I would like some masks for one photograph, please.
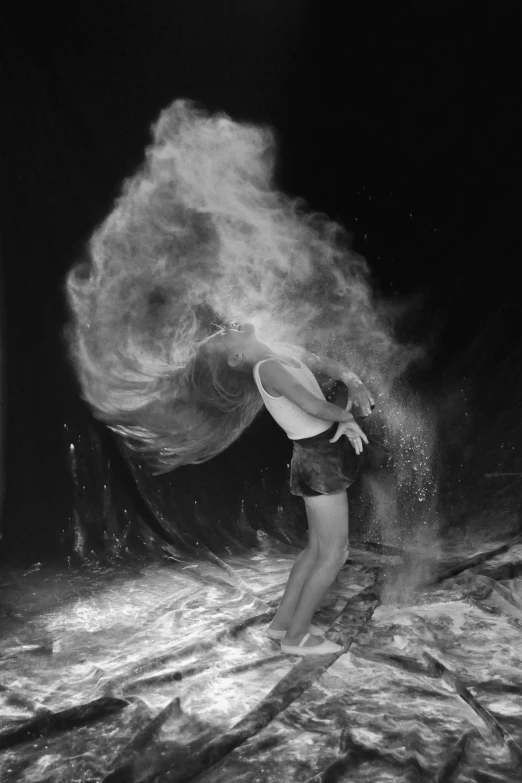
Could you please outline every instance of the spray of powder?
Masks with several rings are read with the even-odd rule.
[[[65,281],[72,317],[66,333],[82,392],[95,414],[153,464],[157,472],[165,472],[187,462],[196,463],[211,458],[238,437],[262,406],[258,398],[213,447],[203,445],[203,433],[238,409],[237,390],[228,390],[217,404],[194,392],[195,366],[201,347],[215,329],[212,324],[236,320],[254,323],[259,338],[269,344],[291,342],[339,360],[359,374],[377,398],[382,420],[395,443],[394,427],[410,452],[419,433],[410,429],[407,417],[391,390],[417,351],[396,341],[384,304],[375,301],[365,260],[353,252],[342,227],[279,191],[273,181],[275,137],[270,129],[237,122],[222,114],[210,115],[187,100],[177,100],[159,116],[143,165],[124,185],[111,213],[90,239],[88,261],[73,268]]]

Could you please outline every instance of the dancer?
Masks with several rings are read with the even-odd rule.
[[[338,644],[321,639],[322,631],[309,623],[319,603],[333,582],[348,554],[348,502],[346,490],[355,477],[357,466],[350,457],[350,449],[356,461],[368,439],[349,410],[354,403],[364,417],[368,415],[375,401],[357,376],[344,370],[337,362],[321,360],[306,351],[300,356],[287,345],[281,354],[258,340],[252,324],[236,325],[222,329],[205,343],[203,351],[208,362],[222,365],[221,373],[232,372],[243,375],[246,386],[253,379],[268,411],[294,442],[294,451],[291,466],[291,493],[304,498],[309,530],[308,545],[298,557],[291,571],[282,600],[268,630],[269,638],[282,639],[281,650],[286,653],[302,655],[330,654],[342,649]],[[327,402],[309,366],[346,380],[349,392],[349,402],[346,410]],[[351,445],[347,447],[343,436],[347,437]]]
[[[210,115],[187,100],[177,100],[160,114],[143,164],[126,182],[109,215],[91,236],[85,259],[67,274],[66,289],[71,315],[66,332],[70,358],[75,369],[82,394],[96,417],[117,433],[157,473],[165,473],[183,465],[206,462],[237,440],[265,406],[294,442],[291,477],[291,492],[304,498],[310,529],[308,546],[294,565],[282,601],[267,633],[283,640],[282,650],[306,655],[330,652],[338,648],[319,639],[310,619],[347,555],[348,513],[346,489],[354,479],[366,436],[354,421],[349,408],[368,414],[372,395],[344,365],[363,370],[375,386],[398,375],[405,360],[380,309],[374,305],[368,265],[346,245],[343,228],[278,190],[274,184],[275,136],[269,128],[234,121],[222,114]],[[327,402],[311,370],[323,370],[347,383],[351,402],[345,411]],[[344,361],[319,361],[303,349],[278,347],[296,343]],[[230,325],[234,320],[256,325],[216,330],[213,321]]]

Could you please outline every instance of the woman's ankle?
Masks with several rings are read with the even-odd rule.
[[[290,623],[287,629],[285,640],[288,637],[292,642],[296,641],[299,642],[305,634],[309,632],[309,622],[304,627],[300,626],[294,626]]]
[[[280,631],[285,630],[288,628],[288,624],[277,623],[274,619],[269,625],[269,628],[276,631]]]
[[[283,643],[298,646],[305,634],[303,633],[299,635],[291,635],[287,632],[281,641]]]
[[[291,623],[291,617],[287,617],[286,619],[284,615],[277,616],[276,614],[270,623],[269,627],[275,630],[287,630]]]
[[[293,646],[299,646],[305,636],[309,637],[307,638],[304,646],[315,646],[321,644],[324,640],[323,638],[318,636],[310,635],[308,631],[303,632],[298,634],[291,634],[287,633],[283,639],[281,640],[282,644],[285,644]]]

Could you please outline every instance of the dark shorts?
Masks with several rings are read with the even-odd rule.
[[[334,422],[332,426],[324,432],[312,437],[295,441],[291,463],[290,490],[293,495],[306,497],[340,492],[346,489],[355,481],[363,460],[362,454],[358,456],[346,436],[342,436],[334,443],[329,442],[336,432],[338,424]]]

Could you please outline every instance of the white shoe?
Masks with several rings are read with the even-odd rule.
[[[308,638],[311,636],[307,632],[303,637],[298,645],[289,645],[281,642],[281,649],[282,653],[306,656],[307,655],[324,655],[336,653],[342,650],[342,646],[326,639],[320,644],[316,646],[304,647]]]
[[[269,627],[266,634],[269,638],[278,640],[283,639],[287,632],[286,630],[274,630]],[[311,624],[308,628],[308,633],[313,636],[324,636],[325,631],[317,626]]]

